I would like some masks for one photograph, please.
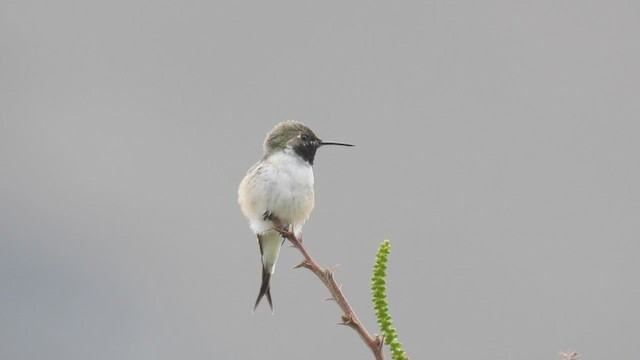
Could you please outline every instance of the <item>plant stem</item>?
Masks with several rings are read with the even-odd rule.
[[[384,360],[383,347],[383,339],[379,336],[373,337],[365,328],[356,315],[343,293],[340,285],[337,284],[333,276],[333,271],[330,269],[324,269],[317,264],[304,247],[301,242],[292,232],[281,232],[302,254],[305,259],[296,267],[304,267],[310,270],[321,280],[331,293],[332,297],[344,313],[341,318],[342,322],[340,324],[348,326],[355,330],[372,352],[376,360]]]

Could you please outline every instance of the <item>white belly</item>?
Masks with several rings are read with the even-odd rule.
[[[274,227],[272,223],[263,219],[264,212],[269,212],[279,219],[284,225],[293,225],[296,232],[300,231],[304,223],[308,218],[314,206],[314,194],[313,187],[314,181],[312,166],[292,153],[283,151],[275,154],[252,168],[242,182],[239,192],[239,201],[243,212],[250,221],[250,225],[257,234]]]

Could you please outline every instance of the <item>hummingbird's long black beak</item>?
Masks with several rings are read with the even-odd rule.
[[[322,141],[318,144],[321,146],[328,145],[332,145],[347,146],[352,147],[356,145],[354,145],[345,143],[333,142],[328,142]]]

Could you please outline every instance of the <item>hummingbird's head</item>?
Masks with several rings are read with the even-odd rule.
[[[325,142],[319,139],[312,130],[301,122],[293,121],[286,121],[278,124],[267,134],[264,145],[265,156],[269,156],[275,152],[289,150],[293,152],[312,165],[313,163],[316,151],[320,146],[329,145],[354,146],[350,144],[331,142]]]

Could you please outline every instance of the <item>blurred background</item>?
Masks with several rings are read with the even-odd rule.
[[[369,279],[375,253],[382,239],[391,239],[388,284],[390,307],[401,340],[412,359],[557,359],[560,350],[577,349],[587,359],[629,359],[637,357],[640,315],[640,244],[640,145],[638,141],[640,102],[640,4],[632,1],[461,1],[385,2],[291,1],[4,1],[0,5],[0,322],[0,359],[368,359],[371,354],[352,329],[333,325],[342,315],[318,280],[307,270],[289,270],[302,259],[295,249],[283,249],[272,284],[275,316],[263,305],[251,315],[260,282],[259,248],[236,202],[237,186],[248,168],[261,157],[263,136],[279,121],[294,119],[307,123],[322,139],[355,143],[356,148],[321,148],[316,159],[316,208],[305,228],[305,245],[322,266],[340,265],[335,275],[369,332],[378,332],[369,295]]]

